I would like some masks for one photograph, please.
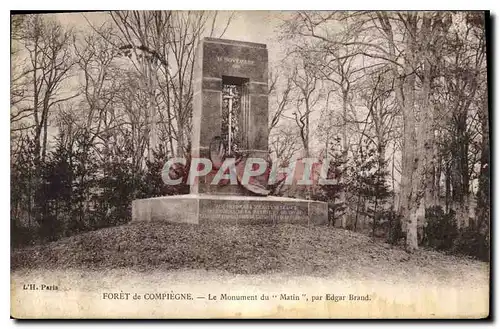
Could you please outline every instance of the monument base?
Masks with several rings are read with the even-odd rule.
[[[266,197],[246,196],[231,196],[196,194],[188,194],[186,195],[166,196],[154,198],[133,200],[132,205],[132,222],[139,221],[164,221],[176,223],[207,224],[213,223],[246,225],[259,224],[282,224],[280,223],[311,225],[326,225],[328,221],[328,207],[326,202],[270,196]]]

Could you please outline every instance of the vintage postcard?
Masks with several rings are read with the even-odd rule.
[[[484,319],[490,316],[490,128],[488,88],[489,11],[114,11],[106,12],[41,13],[11,12],[11,108],[10,112],[11,180],[11,317],[18,319],[185,319],[208,318],[239,319]]]

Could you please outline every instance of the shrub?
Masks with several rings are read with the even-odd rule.
[[[490,240],[489,237],[489,228],[481,224],[485,221],[471,221],[470,225],[459,230],[456,225],[455,214],[452,210],[446,214],[440,206],[432,207],[426,209],[426,215],[427,225],[424,229],[424,245],[440,250],[448,251],[455,254],[461,254],[474,257],[484,261],[489,261]]]
[[[451,210],[447,215],[443,210],[441,206],[435,206],[433,207],[426,208],[425,215],[427,224],[424,228],[423,244],[432,248],[439,250],[450,250],[453,246],[454,241],[457,236],[457,230],[455,222],[455,212]]]
[[[486,261],[490,261],[490,239],[489,234],[481,232],[476,225],[473,221],[470,226],[460,230],[458,237],[455,241],[452,252],[472,256],[481,260]]]
[[[399,243],[405,236],[402,229],[402,216],[395,211],[391,209],[384,212],[382,217],[383,221],[381,223],[382,226],[387,228],[387,242],[394,245]]]

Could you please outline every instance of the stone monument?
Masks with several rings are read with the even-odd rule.
[[[198,178],[190,187],[190,194],[134,200],[132,204],[132,221],[162,220],[171,222],[200,224],[207,223],[242,224],[263,224],[294,223],[318,225],[328,224],[328,208],[325,202],[271,196],[267,196],[267,177],[259,176],[245,184],[241,180],[241,175],[246,159],[253,158],[268,160],[268,52],[265,44],[210,38],[203,38],[198,46],[195,66],[191,153],[191,159],[208,159],[217,170],[225,158],[235,159],[237,171],[238,184],[213,184],[215,172],[211,172]]]

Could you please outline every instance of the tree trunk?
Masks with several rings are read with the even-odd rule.
[[[348,152],[347,131],[347,119],[348,97],[348,90],[344,89],[342,92],[343,109],[343,113],[342,120],[343,118],[342,137],[343,142],[342,147],[342,151],[343,163],[347,163]],[[345,188],[340,194],[339,198],[341,203],[342,203],[346,206],[344,213],[341,217],[341,227],[346,229],[347,223],[347,218],[351,216],[351,212],[349,207],[347,207],[346,201],[346,193]],[[358,218],[358,214],[356,212],[356,223]],[[340,182],[343,183],[343,175]]]
[[[180,120],[178,117],[177,128],[177,137],[178,135],[177,144],[177,152],[176,156],[179,157],[183,157],[184,155],[184,128],[182,122],[178,121]]]
[[[449,213],[451,209],[451,165],[447,164],[445,172],[445,213]]]
[[[410,253],[418,248],[417,228],[418,222],[418,209],[419,211],[422,196],[419,192],[419,183],[422,179],[422,173],[420,169],[422,166],[422,160],[417,149],[418,145],[416,130],[417,126],[415,115],[415,82],[416,78],[412,71],[415,63],[414,54],[415,56],[415,42],[414,38],[417,32],[416,23],[416,14],[408,13],[408,28],[410,33],[406,38],[407,51],[408,55],[405,73],[406,78],[403,84],[403,91],[404,95],[399,96],[403,104],[402,110],[403,110],[404,149],[403,154],[404,169],[403,174],[405,183],[403,189],[403,216],[406,217],[406,248]]]
[[[431,207],[435,206],[435,186],[434,182],[435,168],[435,153],[434,118],[434,106],[430,103],[431,95],[432,74],[431,69],[433,67],[434,59],[433,55],[428,45],[425,50],[424,62],[422,63],[423,67],[422,87],[420,100],[421,126],[422,130],[418,133],[419,139],[418,152],[421,152],[423,162],[418,164],[424,167],[422,171],[423,177],[421,178],[424,182],[424,200],[423,204],[420,208],[420,214],[418,218],[418,231],[419,241],[423,240],[423,230],[426,225],[425,214],[425,209]],[[431,32],[431,14],[425,13],[422,25],[421,34],[422,39],[420,43],[426,43],[425,38],[430,38]],[[422,209],[424,210],[422,215]]]
[[[373,218],[372,233],[372,237],[375,238],[376,228],[377,223],[378,219],[377,210],[378,202],[378,198],[379,197],[375,196],[375,200],[374,211]]]
[[[480,163],[481,165],[479,179],[477,197],[476,216],[478,221],[477,226],[482,234],[487,230],[489,233],[490,221],[490,150],[489,135],[488,108],[487,97],[485,97],[482,111],[479,112],[480,116],[482,136],[481,151],[481,158]]]

